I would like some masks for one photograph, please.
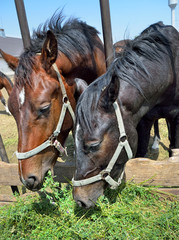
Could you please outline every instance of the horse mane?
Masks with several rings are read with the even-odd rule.
[[[94,116],[92,116],[93,111],[97,106],[102,89],[108,85],[109,85],[112,75],[116,75],[119,79],[119,81],[125,81],[133,86],[138,89],[142,96],[147,100],[144,94],[139,80],[138,79],[139,76],[143,78],[147,81],[151,81],[151,76],[147,69],[148,66],[145,66],[144,62],[144,58],[148,60],[148,64],[155,61],[158,62],[162,62],[167,54],[172,60],[172,54],[169,40],[162,33],[159,26],[163,27],[162,23],[157,23],[152,25],[147,29],[143,31],[140,35],[133,40],[127,42],[126,46],[121,54],[114,61],[111,65],[106,73],[102,76],[98,78],[95,82],[91,83],[87,89],[80,97],[78,101],[77,108],[77,117],[82,118],[81,124],[84,124],[86,128],[90,131],[92,128],[91,123]]]
[[[127,42],[126,47],[122,53],[122,55],[118,58],[116,60],[113,64],[112,68],[114,68],[117,76],[122,80],[127,82],[138,89],[143,96],[143,92],[140,86],[140,82],[138,80],[138,76],[144,77],[147,81],[151,81],[150,74],[143,62],[144,58],[152,62],[154,61],[159,62],[163,62],[165,54],[169,56],[172,61],[172,54],[169,40],[162,33],[160,27],[165,26],[160,22],[150,26],[146,29],[137,37],[133,40]],[[138,74],[134,74],[134,72],[137,73]]]
[[[13,88],[13,84],[10,78],[2,72],[0,70],[0,76],[1,78],[5,78],[10,84]]]
[[[32,67],[35,65],[35,61],[34,56],[42,50],[43,44],[46,38],[46,34],[48,30],[52,31],[56,37],[58,44],[58,50],[68,57],[72,64],[76,64],[77,56],[85,57],[88,54],[93,52],[94,45],[95,47],[102,48],[98,41],[96,37],[99,32],[95,28],[88,25],[84,22],[79,20],[76,18],[71,18],[64,22],[65,17],[62,14],[61,10],[60,13],[56,13],[48,20],[43,24],[39,25],[36,31],[34,30],[32,35],[30,47],[26,49],[24,53],[20,57],[19,66],[17,70],[19,84],[23,84],[24,79],[30,86],[30,76]]]

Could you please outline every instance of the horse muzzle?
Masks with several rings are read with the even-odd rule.
[[[73,190],[73,197],[78,206],[85,208],[87,208],[94,207],[96,204],[96,202],[99,197],[99,196],[103,195],[104,191],[105,183],[104,181],[100,181],[98,182],[84,186],[80,187],[74,187]]]
[[[42,187],[43,181],[44,180],[38,180],[40,179],[36,176],[34,175],[30,175],[25,179],[22,177],[20,177],[20,179],[24,186],[28,189],[32,191],[36,191],[40,189]]]

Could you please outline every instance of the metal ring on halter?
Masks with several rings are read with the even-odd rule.
[[[67,94],[65,94],[64,96],[63,94],[63,99],[62,100],[65,105],[69,100]]]
[[[110,172],[105,170],[103,170],[100,172],[102,180],[106,180],[104,179],[108,176],[110,176]]]

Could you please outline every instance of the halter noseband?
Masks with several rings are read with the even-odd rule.
[[[74,180],[74,178],[72,179],[72,183],[74,187],[78,187],[90,184],[101,180],[105,180],[110,186],[111,184],[111,188],[115,189],[116,188],[120,185],[123,178],[124,172],[124,168],[117,182],[110,176],[110,173],[118,158],[123,148],[125,148],[128,158],[129,159],[131,159],[133,155],[132,152],[131,148],[127,139],[127,137],[125,131],[121,113],[118,104],[116,100],[113,104],[115,111],[117,119],[119,131],[120,133],[119,142],[117,147],[106,169],[102,170],[98,175],[85,179],[81,180]]]
[[[37,147],[29,151],[25,152],[17,152],[16,150],[16,156],[19,160],[28,158],[33,156],[40,152],[46,148],[50,146],[54,146],[60,153],[61,154],[65,153],[67,154],[66,150],[57,139],[58,136],[61,130],[62,125],[65,117],[66,111],[68,108],[74,123],[75,121],[75,115],[67,95],[66,90],[64,85],[60,74],[56,64],[54,62],[53,67],[56,72],[60,85],[62,93],[63,99],[63,104],[61,112],[57,126],[55,130],[49,138],[49,139]]]

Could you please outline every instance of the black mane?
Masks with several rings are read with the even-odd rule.
[[[143,60],[144,58],[148,60],[148,63],[153,62],[158,62],[161,64],[167,54],[172,60],[172,53],[169,40],[162,33],[161,29],[159,28],[165,26],[160,23],[157,23],[152,25],[144,31],[137,37],[134,40],[128,41],[126,46],[123,51],[118,58],[116,58],[109,68],[107,72],[102,76],[98,78],[95,82],[91,83],[87,90],[83,93],[79,99],[77,106],[77,116],[83,119],[82,122],[90,131],[91,126],[90,125],[93,117],[92,114],[94,111],[90,108],[94,108],[97,106],[102,89],[106,86],[109,85],[112,75],[118,76],[119,80],[127,82],[133,86],[138,89],[141,94],[145,99],[145,96],[141,87],[140,82],[138,79],[139,76],[143,78],[147,81],[151,81],[150,74],[147,69],[148,66],[144,66]]]
[[[64,23],[64,17],[62,16],[62,12],[58,13],[55,13],[50,20],[47,20],[45,24],[41,24],[33,34],[31,40],[31,44],[20,57],[19,67],[17,69],[18,80],[21,85],[25,81],[30,84],[30,76],[32,67],[35,63],[34,56],[38,53],[40,53],[48,30],[52,31],[56,37],[58,44],[58,50],[67,56],[70,61],[75,64],[77,56],[85,57],[88,54],[93,52],[93,47],[96,46],[99,48],[101,47],[99,43],[96,38],[98,31],[94,28],[86,24],[86,23],[75,18],[71,18]]]
[[[152,25],[145,30],[137,37],[133,41],[128,41],[126,47],[123,52],[121,56],[113,63],[112,68],[120,79],[127,82],[137,88],[143,96],[143,92],[138,81],[137,76],[141,76],[140,75],[148,81],[150,81],[150,74],[147,69],[143,62],[143,58],[144,58],[152,62],[155,61],[161,63],[164,59],[164,54],[168,55],[172,58],[172,53],[170,47],[170,42],[161,32],[160,26],[163,27],[162,23],[157,23]],[[135,71],[137,74],[133,75]]]

